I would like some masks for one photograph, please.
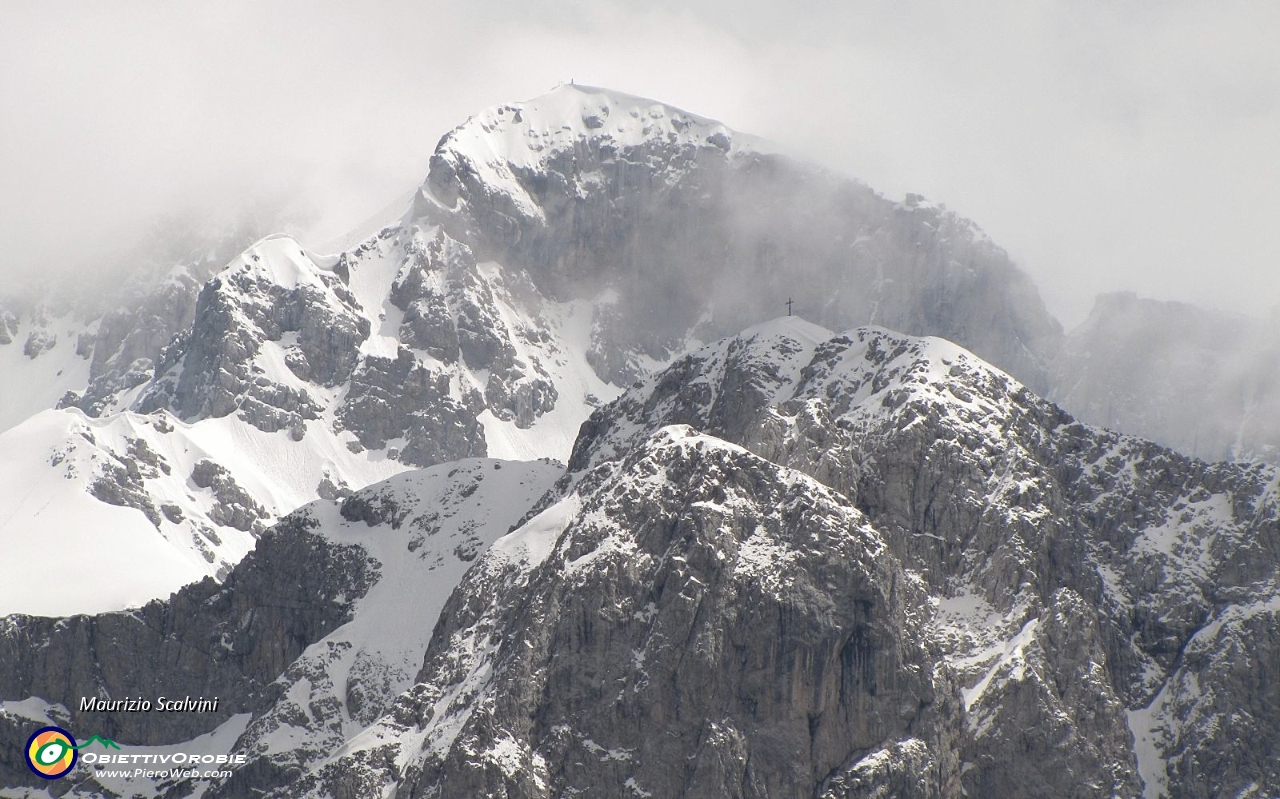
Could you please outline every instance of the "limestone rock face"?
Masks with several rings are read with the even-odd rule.
[[[904,572],[880,536],[844,498],[811,480],[717,439],[675,426],[659,431],[621,460],[585,473],[575,488],[502,540],[479,561],[443,612],[415,685],[371,729],[370,740],[393,740],[399,735],[426,736],[423,754],[401,749],[403,775],[376,769],[363,751],[350,755],[303,785],[317,796],[362,784],[353,795],[375,795],[393,778],[408,796],[628,796],[637,790],[665,796],[774,796],[853,795],[854,785],[912,785],[904,795],[926,797],[956,792],[954,779],[926,781],[857,765],[881,747],[907,749],[926,772],[953,773],[960,701],[948,674],[934,670],[927,653],[929,604],[922,580]]]
[[[180,272],[144,299],[138,308],[130,310],[116,310],[104,315],[95,334],[84,341],[84,350],[91,355],[90,384],[73,404],[95,417],[113,409],[119,395],[151,380],[155,375],[157,365],[163,362],[166,350],[192,324],[201,283],[187,272]]]
[[[451,397],[449,375],[418,363],[408,349],[401,348],[395,361],[375,356],[368,356],[354,375],[344,404],[336,414],[342,427],[355,433],[363,446],[376,449],[386,447],[389,440],[400,438],[406,441],[398,456],[404,463],[422,466],[486,454],[486,445],[483,432],[475,417],[479,409],[473,406],[469,408]]]
[[[243,531],[261,532],[264,526],[262,520],[270,517],[267,511],[253,499],[251,495],[235,481],[234,477],[223,467],[209,460],[201,460],[195,466],[191,475],[192,483],[197,487],[210,489],[216,499],[209,517],[216,523]]]
[[[502,317],[494,290],[495,286],[481,273],[470,248],[439,231],[426,242],[415,241],[390,290],[389,301],[403,312],[399,334],[404,345],[421,350],[446,364],[464,363],[469,370],[488,374],[482,389],[485,406],[499,419],[514,422],[518,427],[528,429],[538,417],[554,409],[558,393],[550,376],[537,359],[530,362],[520,358],[514,343],[516,336]],[[535,329],[522,331],[523,336],[536,342],[546,337]],[[536,290],[528,294],[537,305]],[[496,285],[505,289],[505,281]]]
[[[306,388],[283,381],[283,375],[267,375],[255,362],[265,342],[275,343],[290,371],[301,380],[329,387],[348,380],[359,360],[359,345],[370,333],[370,322],[358,313],[358,304],[336,276],[306,267],[305,255],[290,238],[267,239],[242,256],[240,264],[224,271],[202,289],[182,367],[173,389],[173,409],[184,418],[225,416],[239,409],[244,420],[268,433],[318,418],[322,407]]]
[[[570,468],[587,469],[619,457],[654,427],[675,422],[695,425],[781,464],[802,470],[849,497],[884,536],[890,551],[925,581],[940,604],[934,632],[961,684],[966,717],[960,780],[970,795],[1048,795],[1060,795],[1063,784],[1080,785],[1079,795],[1136,794],[1141,783],[1174,796],[1207,796],[1199,771],[1212,750],[1218,789],[1233,795],[1252,786],[1277,786],[1263,753],[1280,734],[1268,685],[1217,675],[1213,684],[1232,686],[1204,693],[1196,686],[1229,663],[1274,670],[1267,645],[1280,543],[1276,470],[1256,465],[1205,464],[1149,443],[1083,426],[1004,375],[948,344],[866,329],[835,335],[801,324],[764,326],[691,355],[596,413],[583,429]],[[1220,728],[1242,727],[1226,749]]]

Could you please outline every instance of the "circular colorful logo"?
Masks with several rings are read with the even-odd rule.
[[[50,726],[36,731],[29,739],[26,749],[26,760],[32,771],[43,778],[51,780],[61,778],[73,768],[78,758],[75,741],[70,733],[58,727]]]

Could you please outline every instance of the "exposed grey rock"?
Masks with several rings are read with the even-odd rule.
[[[873,528],[837,493],[735,447],[673,427],[639,447],[622,462],[589,473],[559,506],[569,514],[538,526],[522,562],[519,539],[484,556],[446,606],[416,685],[378,724],[387,731],[421,726],[430,744],[421,753],[406,751],[410,765],[403,776],[363,751],[341,760],[301,786],[318,795],[350,789],[352,796],[377,796],[388,779],[401,782],[399,793],[410,796],[630,796],[638,789],[656,796],[814,796],[832,773],[917,732],[912,749],[938,770],[955,771],[953,742],[959,700],[946,674],[921,665],[926,662],[928,604],[920,582],[903,571]],[[935,782],[918,796],[955,795],[955,786]]]
[[[96,335],[78,343],[77,353],[91,354],[90,384],[75,404],[90,415],[99,415],[113,405],[117,395],[147,382],[155,376],[157,362],[161,361],[163,350],[192,323],[200,285],[197,278],[183,272],[159,286],[134,309],[118,309],[104,315],[99,323]]]
[[[127,452],[130,458],[138,465],[141,472],[146,476],[153,477],[160,473],[171,474],[172,468],[168,463],[159,453],[155,452],[145,440],[140,438],[129,438],[127,442]]]
[[[459,354],[458,331],[444,292],[438,286],[445,283],[444,271],[447,258],[460,256],[464,249],[443,235],[437,235],[428,241],[425,246],[412,246],[408,259],[393,283],[389,298],[392,303],[406,313],[399,332],[402,342],[411,347],[422,349],[445,363],[455,363]],[[469,259],[469,264],[474,268],[474,259]]]
[[[96,499],[111,505],[133,508],[142,512],[155,527],[160,528],[160,516],[143,482],[143,473],[134,459],[114,457],[113,461],[103,465],[101,473],[90,486],[90,492]]]
[[[334,482],[331,475],[326,474],[321,480],[317,488],[316,493],[321,499],[332,500],[338,500],[343,499],[351,493],[351,489],[345,482],[339,479],[337,483]]]
[[[1168,785],[1174,795],[1193,797],[1268,795],[1280,784],[1280,765],[1274,756],[1280,741],[1276,721],[1280,700],[1280,689],[1273,677],[1280,659],[1280,608],[1274,583],[1261,594],[1227,606],[1189,641],[1162,694],[1156,699],[1157,717],[1167,719]]]
[[[1140,796],[1143,786],[1137,774],[1125,709],[1109,680],[1106,653],[1087,604],[1070,589],[1061,589],[1048,599],[1042,616],[1023,627],[1027,643],[1010,656],[997,662],[980,697],[970,707],[969,736],[961,748],[961,759],[971,765],[960,776],[968,796],[1071,797]]]
[[[554,480],[561,470],[553,465],[471,459],[414,473],[408,473],[356,492],[344,503],[338,520],[332,506],[321,501],[298,513],[324,520],[318,532],[329,537],[366,539],[384,566],[378,581],[365,595],[352,621],[313,646],[276,679],[276,701],[264,712],[256,714],[235,747],[250,758],[249,766],[236,770],[231,779],[213,784],[206,796],[233,797],[274,789],[295,796],[300,775],[324,763],[354,730],[375,722],[412,681],[422,662],[420,657],[451,587],[463,576],[466,560],[450,550],[476,548],[482,550],[507,530],[516,515]],[[402,589],[407,579],[415,585],[411,596]]]
[[[23,354],[30,359],[34,359],[56,346],[57,342],[57,336],[49,331],[41,329],[37,329],[30,332],[23,347]]]
[[[206,415],[218,417],[240,410],[241,418],[268,432],[298,428],[303,420],[318,418],[321,407],[304,389],[281,384],[254,372],[253,361],[264,342],[280,342],[287,333],[294,339],[286,349],[285,360],[298,375],[317,385],[331,386],[349,379],[359,360],[358,346],[370,333],[370,324],[336,276],[315,272],[312,281],[283,286],[262,264],[273,255],[250,249],[241,260],[215,278],[201,290],[188,343],[182,357],[183,368],[170,391],[175,412],[188,419]],[[288,246],[277,241],[268,246]]]
[[[1278,786],[1262,754],[1280,734],[1269,688],[1247,679],[1235,683],[1220,706],[1202,698],[1195,687],[1215,667],[1250,662],[1270,670],[1271,649],[1249,643],[1250,658],[1226,654],[1213,666],[1187,653],[1214,650],[1217,631],[1251,620],[1265,640],[1274,575],[1280,562],[1280,517],[1275,469],[1237,464],[1205,464],[1152,444],[1086,427],[1001,374],[949,346],[866,329],[824,339],[804,326],[774,326],[694,353],[594,414],[584,427],[570,468],[583,469],[624,456],[648,431],[669,423],[690,423],[785,465],[803,470],[850,497],[884,535],[890,549],[943,599],[976,591],[999,620],[993,638],[972,625],[939,628],[942,646],[970,694],[963,783],[971,795],[1060,795],[1064,784],[1080,786],[1080,795],[1137,793],[1139,765],[1125,711],[1154,713],[1156,759],[1143,766],[1157,776],[1170,762],[1169,795],[1208,796],[1190,776],[1196,758],[1215,757],[1213,773],[1230,777],[1231,796],[1255,782],[1269,792]],[[1211,718],[1233,705],[1247,730],[1225,749]]]
[[[154,378],[170,366],[161,355],[189,330],[200,286],[236,254],[266,232],[261,225],[271,223],[245,214],[243,218],[215,225],[208,219],[162,219],[133,251],[116,257],[119,262],[102,271],[103,280],[81,277],[75,286],[63,287],[37,301],[37,308],[65,300],[75,319],[77,355],[90,361],[88,385],[77,387],[76,396],[66,398],[60,407],[78,407],[93,417],[121,409],[122,395]]]
[[[171,522],[176,524],[182,522],[185,517],[185,515],[180,506],[165,503],[160,506],[161,513]]]
[[[271,516],[246,490],[240,486],[225,468],[209,460],[201,460],[194,465],[191,480],[197,487],[211,489],[215,500],[209,516],[214,523],[245,531],[261,531],[264,527],[263,521]]]
[[[390,439],[402,437],[408,441],[399,456],[403,462],[418,465],[429,465],[459,458],[484,455],[487,451],[483,431],[475,416],[478,410],[465,407],[449,395],[450,375],[422,365],[409,350],[401,348],[395,360],[368,355],[352,377],[346,400],[337,415],[342,428],[355,432],[363,446],[375,449],[385,447]]]
[[[440,232],[420,244],[415,238],[407,248],[406,260],[391,288],[390,301],[405,313],[399,330],[402,342],[450,365],[461,357],[470,370],[488,372],[483,395],[487,407],[500,419],[514,422],[521,428],[529,428],[538,417],[554,408],[559,393],[539,362],[528,363],[518,357],[514,342],[517,334],[540,341],[538,329],[512,331],[503,320],[491,284],[480,273],[471,249]],[[537,289],[530,283],[519,288],[527,303],[537,304]]]

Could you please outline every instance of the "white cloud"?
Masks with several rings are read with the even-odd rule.
[[[779,141],[893,195],[916,190],[974,217],[1036,277],[1055,311],[1075,322],[1097,292],[1121,288],[1257,313],[1280,303],[1280,64],[1270,36],[1280,28],[1280,6],[1270,3],[1070,3],[1066,2],[781,4],[713,1],[694,4],[413,4],[409,3],[7,4],[0,46],[0,230],[7,254],[0,273],[10,279],[36,264],[85,259],[164,209],[184,204],[232,206],[249,194],[284,192],[303,197],[320,211],[314,236],[337,235],[419,181],[438,136],[485,105],[535,95],[568,78],[655,97]]]

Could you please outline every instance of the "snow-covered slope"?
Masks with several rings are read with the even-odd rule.
[[[131,753],[245,754],[251,762],[228,782],[187,782],[179,795],[213,788],[213,795],[240,796],[290,782],[300,769],[325,758],[385,712],[395,697],[411,686],[442,608],[469,566],[498,538],[506,533],[563,472],[553,463],[471,459],[401,474],[340,500],[315,501],[282,521],[222,587],[200,584],[141,611],[59,621],[8,619],[0,627],[0,738],[7,720],[58,722],[108,733]],[[145,714],[85,714],[77,709],[80,695],[133,696],[146,690],[222,695],[217,713],[174,715],[173,728],[157,728]],[[74,795],[91,794],[103,787],[120,795],[156,795],[180,782],[156,776],[99,776],[81,783]],[[164,656],[165,646],[180,652],[207,647],[206,635],[228,662],[202,675],[185,657]],[[75,657],[76,643],[88,628],[99,641],[99,664],[85,664]],[[146,669],[112,667],[115,649],[130,649],[128,657],[154,659]],[[174,617],[175,630],[157,639],[149,634],[157,619]],[[79,776],[89,779],[93,771],[82,765]]]
[[[408,472],[357,493],[343,502],[317,502],[292,516],[315,524],[316,532],[337,545],[358,545],[380,564],[379,576],[353,609],[351,620],[308,648],[276,681],[281,699],[254,718],[236,742],[235,750],[250,756],[259,775],[267,765],[282,776],[298,768],[311,770],[387,711],[395,697],[411,687],[443,607],[471,564],[516,522],[562,472],[551,463],[472,459],[424,470]],[[233,796],[247,788],[266,789],[263,779],[243,776],[219,787],[221,795]]]
[[[317,432],[307,447],[282,448],[278,439],[236,418],[207,419],[190,425],[164,412],[142,415],[130,411],[96,419],[70,409],[45,411],[0,435],[0,491],[7,499],[0,514],[0,540],[5,541],[5,579],[0,582],[0,608],[5,613],[56,615],[98,612],[139,605],[207,576],[221,577],[253,547],[257,536],[281,515],[314,498],[318,485],[327,480],[333,486],[364,485],[404,469],[395,462],[354,457],[336,436]],[[49,574],[58,575],[58,588],[50,590]]]

